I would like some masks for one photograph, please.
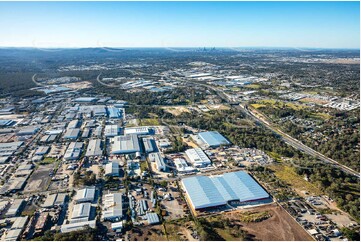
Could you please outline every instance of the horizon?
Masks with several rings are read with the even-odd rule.
[[[360,2],[0,2],[0,47],[5,48],[97,48],[244,48],[306,48],[329,49],[360,49]]]

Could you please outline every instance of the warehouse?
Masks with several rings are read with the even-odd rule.
[[[160,154],[161,153],[157,152],[155,153],[150,153],[149,155],[149,159],[151,162],[155,162],[157,170],[160,171],[166,171],[166,165],[164,159]]]
[[[173,161],[176,168],[179,173],[191,173],[196,171],[196,169],[188,165],[184,159],[182,158],[175,158]]]
[[[137,135],[136,135],[132,134],[134,135],[117,136],[113,138],[110,140],[111,148],[111,153],[114,154],[129,154],[133,153],[140,152],[140,148],[138,139]]]
[[[94,156],[101,156],[102,154],[101,143],[101,139],[91,139],[89,142],[86,153],[85,155],[89,157]]]
[[[71,223],[74,223],[88,221],[90,216],[91,208],[91,203],[80,203],[82,204],[78,204],[74,205],[70,220],[71,220]]]
[[[25,202],[24,199],[15,199],[11,206],[10,207],[5,215],[6,218],[14,217],[18,216],[23,208],[24,202]]]
[[[120,118],[122,117],[122,113],[118,108],[114,107],[107,107],[108,111],[109,118],[116,118],[114,119]]]
[[[35,155],[46,155],[44,154],[48,153],[49,149],[49,147],[47,146],[39,146],[35,152]]]
[[[21,141],[19,142],[14,142],[4,143],[0,143],[0,156],[10,156],[24,143]]]
[[[216,131],[210,131],[208,132],[202,132],[198,134],[198,137],[205,143],[210,147],[214,148],[218,147],[222,145],[230,145],[230,142],[218,132]]]
[[[107,176],[117,177],[119,176],[120,166],[119,168],[119,163],[117,162],[111,162],[107,164],[106,164],[105,168],[105,172],[104,175]]]
[[[224,174],[222,175],[209,177],[207,176],[196,176],[182,179],[182,185],[186,193],[187,198],[191,205],[195,210],[227,205],[231,202],[235,202],[240,204],[250,204],[255,203],[258,201],[268,199],[270,196],[249,174],[243,171],[238,171]]]
[[[102,216],[105,222],[106,221],[120,221],[123,217],[123,198],[122,193],[115,193],[111,194],[108,194],[104,195],[103,202],[103,207]]]
[[[103,105],[92,105],[90,106],[80,106],[79,113],[83,113],[87,115],[88,117],[91,116],[97,117],[102,116],[106,116],[107,114],[106,107]]]
[[[75,99],[74,98],[74,102],[79,102],[83,103],[94,102],[98,100],[97,98],[91,97],[80,97]]]
[[[83,144],[82,142],[71,142],[68,147],[64,155],[64,159],[67,160],[75,160],[79,159],[82,150]]]
[[[105,137],[113,137],[119,135],[120,129],[118,125],[106,125],[105,128],[104,133]]]
[[[90,134],[90,129],[88,128],[84,128],[84,130],[83,130],[81,138],[84,138],[82,139],[87,138],[88,138]]]
[[[79,128],[76,128],[72,129],[67,129],[63,137],[64,139],[69,140],[76,140],[78,138],[80,131],[80,129]]]
[[[190,163],[195,167],[205,167],[211,164],[211,161],[203,151],[203,150],[199,148],[195,148],[193,149],[189,149],[185,151],[186,154],[189,159]]]
[[[21,136],[32,135],[36,134],[39,130],[40,128],[37,126],[28,126],[26,127],[25,127],[21,129],[17,132],[17,136]]]
[[[74,231],[83,230],[87,228],[88,227],[95,229],[96,227],[96,221],[94,220],[89,221],[81,222],[69,224],[65,224],[61,226],[61,231],[62,233],[66,233]]]
[[[154,139],[150,138],[143,138],[143,140],[142,138],[143,142],[146,154],[147,153],[153,152],[155,151],[154,146],[155,148],[155,143]]]
[[[41,138],[40,142],[45,143],[50,143],[54,142],[57,136],[58,135],[53,134],[51,135],[45,135]]]
[[[135,127],[131,128],[125,128],[124,134],[130,134],[145,135],[149,134],[149,129],[146,127]]]
[[[88,187],[77,191],[77,193],[74,199],[74,200],[76,203],[91,202],[94,200],[95,196],[95,187]]]
[[[74,120],[70,121],[67,127],[69,129],[71,129],[78,128],[80,123],[78,120]]]

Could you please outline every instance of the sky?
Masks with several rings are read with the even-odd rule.
[[[0,2],[0,46],[5,47],[155,47],[265,47],[354,48],[359,49],[360,41],[360,2],[354,2]]]

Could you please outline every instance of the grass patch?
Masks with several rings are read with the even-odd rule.
[[[326,113],[313,113],[312,112],[311,117],[318,119],[324,120],[328,120],[332,118],[332,116]]]
[[[279,109],[285,107],[290,108],[294,110],[300,110],[306,108],[306,106],[304,105],[297,104],[290,102],[285,102],[277,100],[271,99],[263,99],[265,100],[261,100],[254,104],[251,104],[251,106],[257,109],[264,107],[271,106],[272,108],[276,108]]]
[[[258,89],[261,88],[261,85],[257,84],[249,84],[244,86],[247,88],[254,89]]]
[[[281,180],[288,184],[294,188],[299,190],[301,191],[305,190],[316,195],[321,195],[322,193],[315,185],[311,183],[306,181],[303,177],[297,174],[292,167],[282,164],[275,164],[268,167],[275,172],[275,176]]]
[[[147,119],[141,119],[140,121],[140,125],[143,126],[156,126],[160,124],[158,119],[156,118],[149,118]]]
[[[55,162],[58,160],[56,158],[50,157],[46,157],[38,164],[43,165],[50,164]]]
[[[272,216],[268,211],[265,211],[261,212],[245,212],[240,214],[240,221],[248,223],[253,222],[260,222],[269,218]]]
[[[146,161],[142,161],[141,163],[140,161],[140,168],[142,172],[148,170],[149,170],[148,167],[148,163]]]

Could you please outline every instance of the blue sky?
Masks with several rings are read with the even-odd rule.
[[[29,47],[101,47],[105,46],[114,47],[305,47],[328,48],[359,48],[360,42],[360,7],[359,2],[0,2],[0,46]]]

